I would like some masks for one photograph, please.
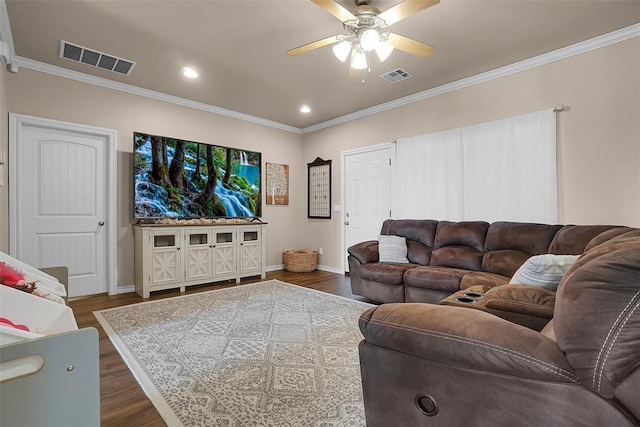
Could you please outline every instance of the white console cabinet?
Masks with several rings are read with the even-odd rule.
[[[244,277],[260,275],[265,278],[265,225],[191,225],[187,226],[141,225],[134,226],[135,246],[135,287],[137,294],[147,299],[152,291],[174,288],[179,288],[182,293],[187,286],[234,279],[238,282]]]

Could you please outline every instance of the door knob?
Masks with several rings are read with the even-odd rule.
[[[98,224],[100,227],[104,226],[105,224],[105,222],[103,221],[99,221]]]
[[[344,224],[348,226],[349,225],[349,221],[345,221]]]

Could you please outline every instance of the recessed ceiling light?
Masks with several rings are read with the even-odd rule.
[[[194,78],[198,77],[198,74],[193,68],[189,67],[184,67],[183,70],[183,75],[186,77],[190,78]]]
[[[300,109],[301,112],[303,113],[307,113],[311,112],[311,110],[309,106],[305,105],[303,105]]]

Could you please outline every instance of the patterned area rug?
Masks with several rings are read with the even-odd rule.
[[[328,427],[365,425],[357,345],[362,338],[357,325],[358,315],[372,305],[274,280],[99,311],[94,314],[168,426],[317,426]]]

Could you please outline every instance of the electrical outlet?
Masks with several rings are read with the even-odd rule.
[[[319,248],[318,251],[319,255],[323,255],[323,248]]]

